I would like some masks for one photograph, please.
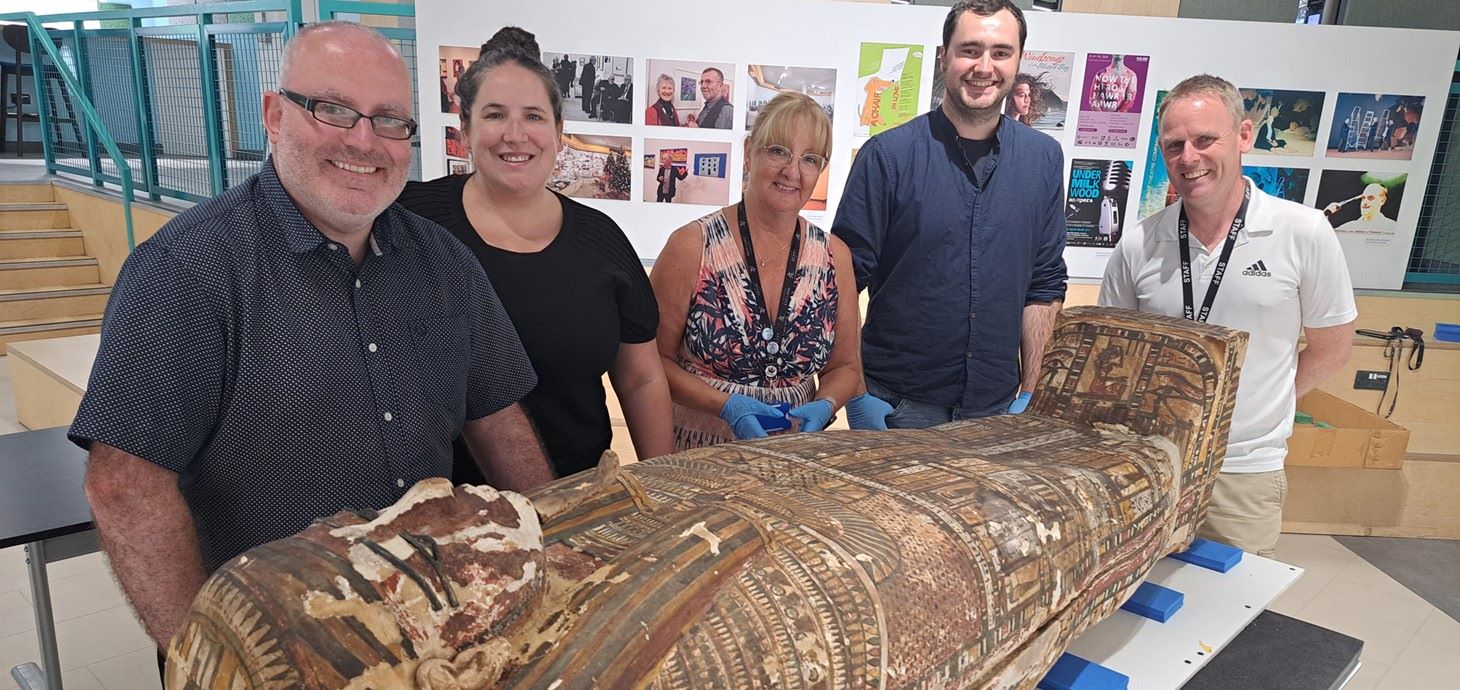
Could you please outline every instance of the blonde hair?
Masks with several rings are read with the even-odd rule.
[[[801,127],[809,127],[815,153],[829,159],[831,151],[831,124],[822,106],[808,95],[792,92],[782,92],[765,105],[756,118],[748,139],[754,146],[762,147],[774,144],[785,145],[793,139],[792,133]]]

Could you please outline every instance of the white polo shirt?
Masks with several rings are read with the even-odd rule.
[[[1229,447],[1221,470],[1225,472],[1249,473],[1281,470],[1293,424],[1298,342],[1302,329],[1335,326],[1355,321],[1357,315],[1350,275],[1336,235],[1320,211],[1265,194],[1247,179],[1252,192],[1244,228],[1240,231],[1207,323],[1245,330],[1250,336],[1229,435]],[[1120,239],[1106,268],[1099,297],[1099,304],[1180,317],[1184,313],[1177,226],[1181,200],[1144,220]],[[1199,311],[1223,246],[1208,250],[1198,239],[1189,238],[1195,308]]]

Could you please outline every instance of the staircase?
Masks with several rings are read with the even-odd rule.
[[[97,259],[86,255],[82,232],[72,227],[71,216],[65,203],[56,203],[51,184],[0,184],[0,354],[4,354],[8,343],[34,339],[50,338],[99,332],[110,287],[101,283]]]

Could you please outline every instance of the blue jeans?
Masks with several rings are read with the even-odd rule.
[[[1013,397],[1001,404],[986,410],[970,410],[963,408],[946,406],[909,399],[899,395],[868,377],[865,383],[870,394],[887,402],[893,406],[893,411],[886,419],[888,428],[922,429],[954,421],[1004,414]]]

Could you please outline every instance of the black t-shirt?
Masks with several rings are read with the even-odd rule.
[[[993,137],[985,139],[970,139],[959,137],[958,142],[972,168],[978,170],[983,158],[992,151],[995,141]]]
[[[644,343],[654,339],[658,324],[657,304],[644,269],[631,243],[613,220],[601,212],[558,194],[564,217],[560,233],[547,247],[535,253],[518,253],[489,246],[468,222],[461,195],[469,175],[454,175],[427,182],[408,184],[398,201],[408,209],[445,227],[473,252],[485,270],[518,332],[540,383],[520,402],[541,435],[558,477],[594,467],[613,439],[601,378],[615,361],[620,343]],[[484,481],[461,440],[456,441],[455,482],[480,483]]]

